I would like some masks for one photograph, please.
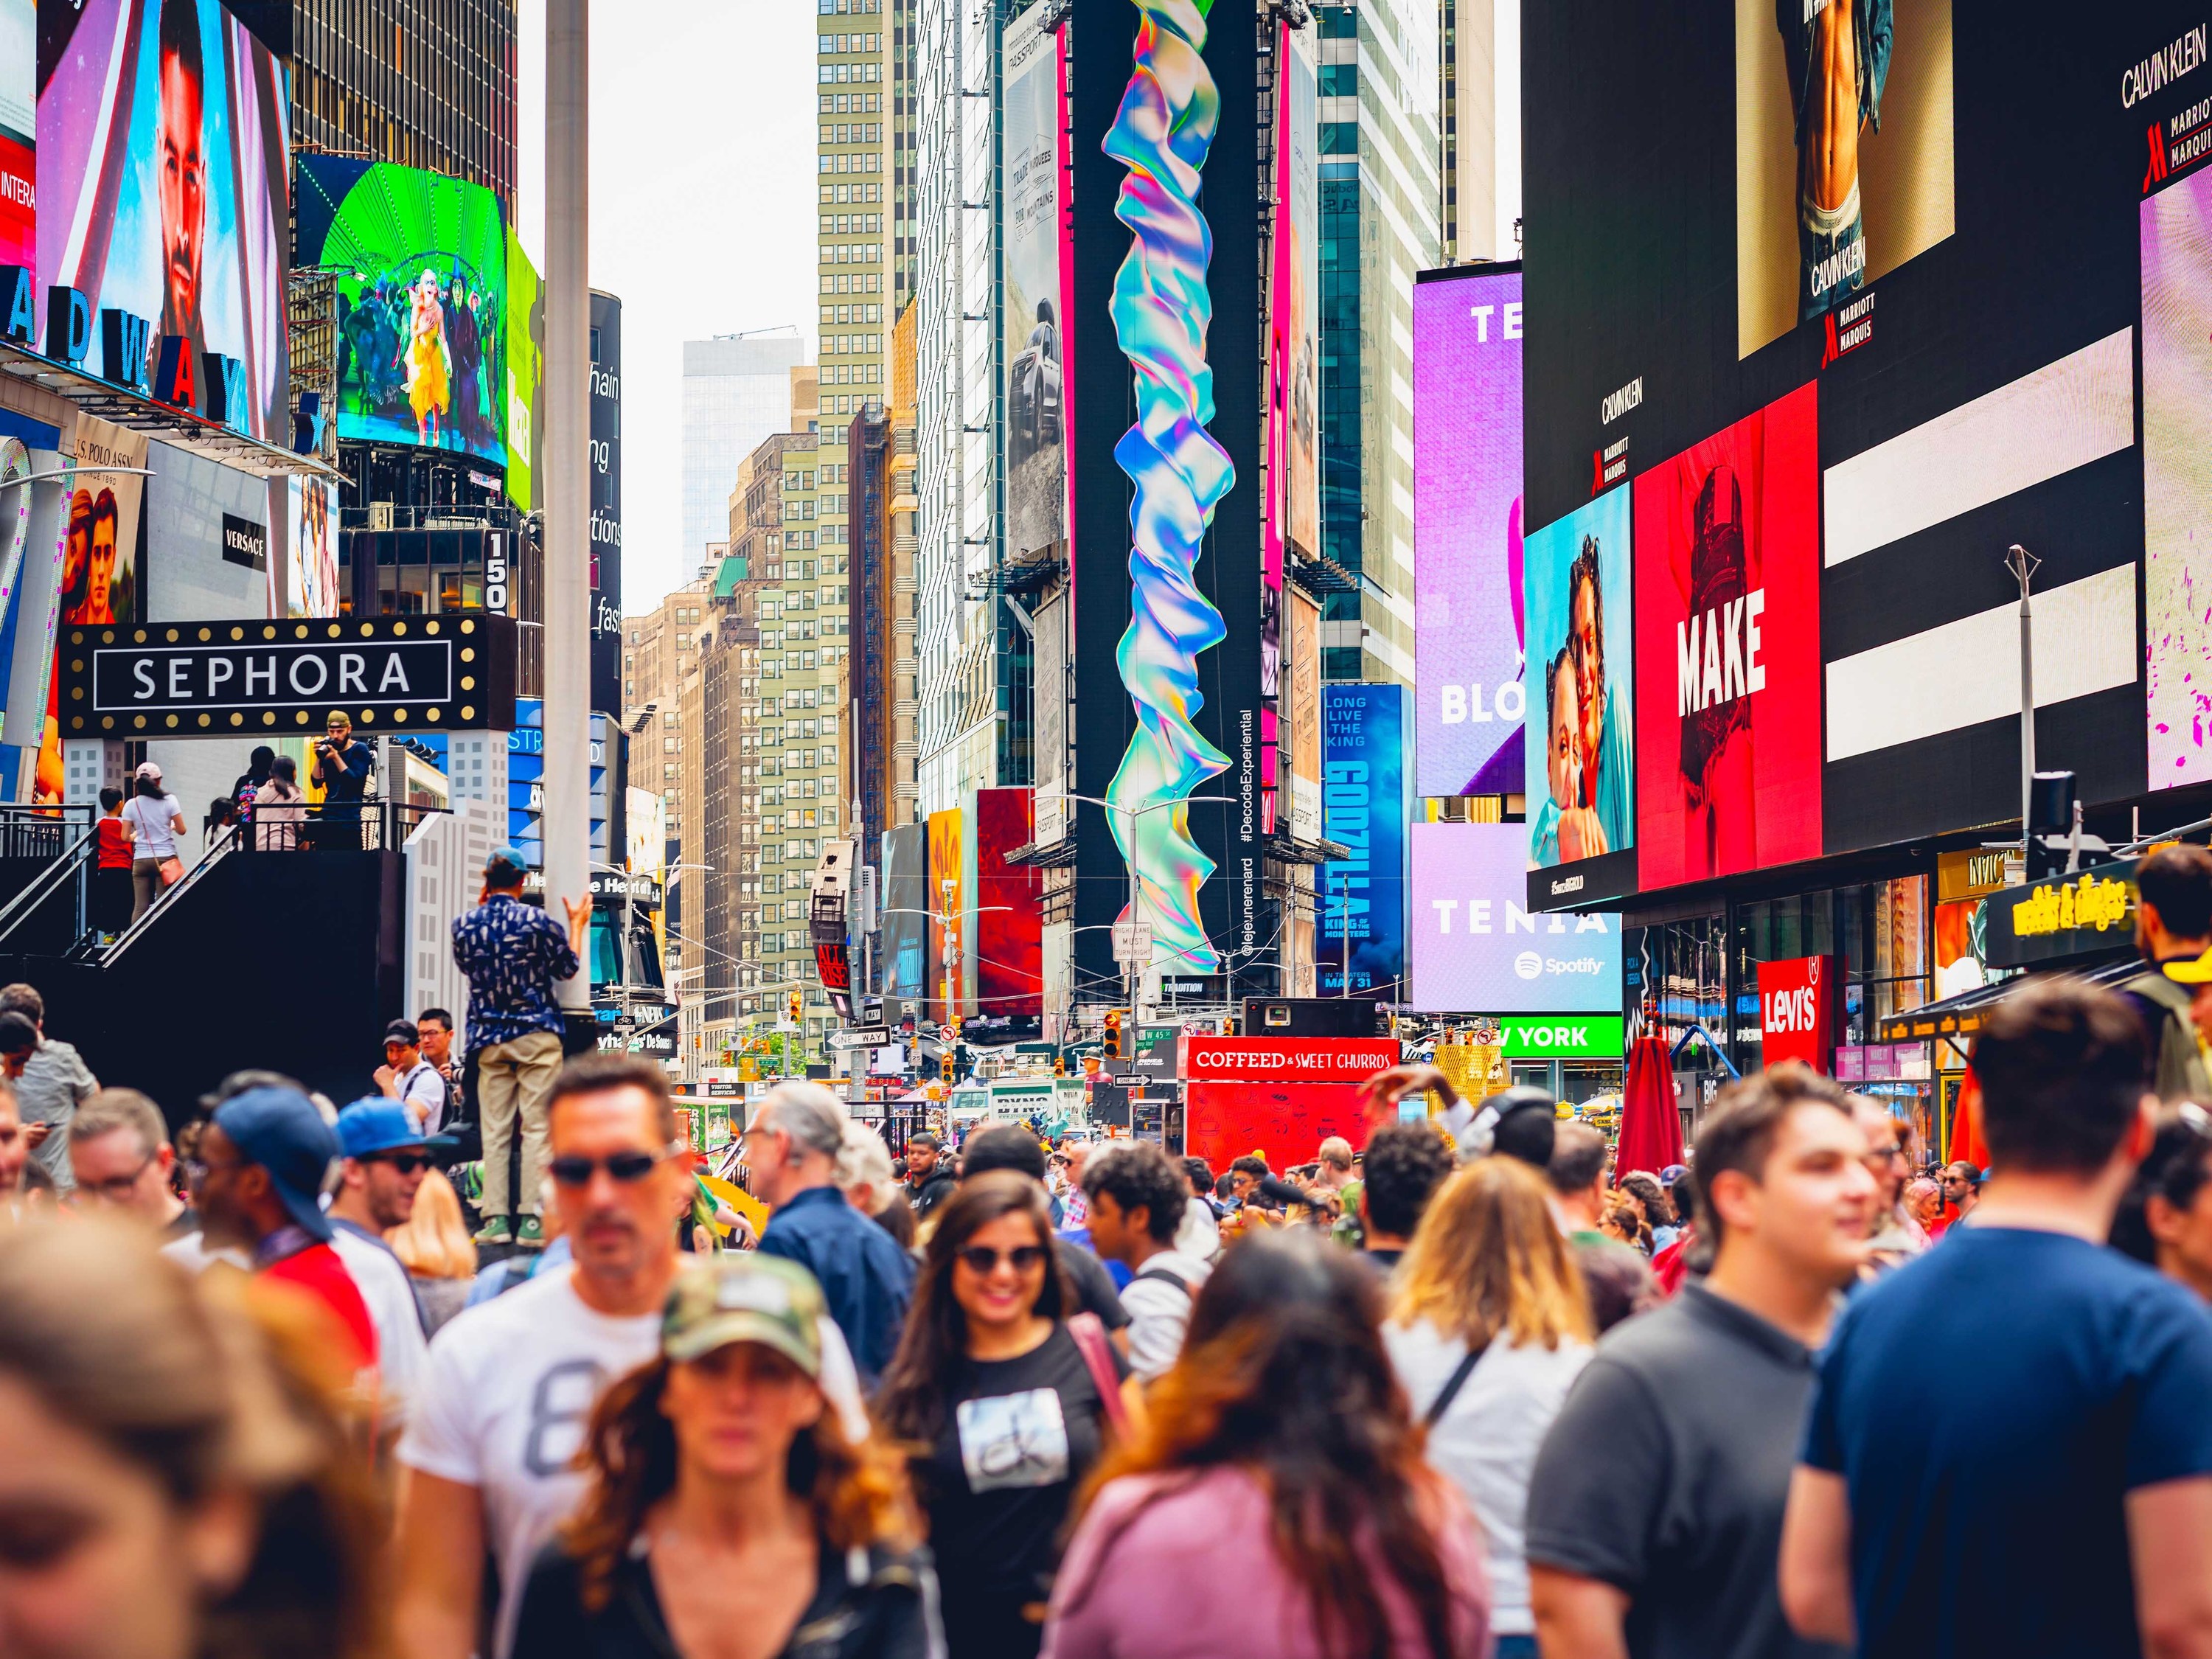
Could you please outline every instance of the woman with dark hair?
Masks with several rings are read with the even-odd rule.
[[[1149,1393],[1150,1424],[1097,1470],[1054,1592],[1048,1650],[1051,1659],[1095,1659],[1140,1652],[1151,1659],[1195,1659],[1223,1651],[1222,1597],[1233,1593],[1237,1623],[1274,1659],[1445,1659],[1488,1651],[1488,1593],[1480,1540],[1458,1498],[1423,1459],[1421,1440],[1378,1332],[1382,1287],[1353,1255],[1305,1231],[1255,1233],[1229,1250],[1199,1295],[1181,1360]]]
[[[1133,1409],[1128,1369],[1094,1315],[1080,1314],[1057,1261],[1042,1185],[1010,1170],[969,1176],[939,1208],[900,1346],[877,1396],[878,1416],[894,1437],[909,1443],[943,1595],[948,1650],[959,1659],[1026,1659],[1037,1652],[1059,1556],[1058,1543],[1073,1494]]]
[[[2212,1302],[2212,1112],[2186,1102],[2160,1122],[2149,1152],[2140,1165],[2114,1219],[2110,1243],[2122,1252],[2148,1264]]]
[[[381,1523],[359,1433],[337,1403],[350,1376],[333,1376],[326,1316],[288,1289],[228,1273],[194,1278],[156,1254],[155,1238],[94,1218],[0,1233],[0,1652],[64,1659],[380,1659],[388,1650],[375,1563]]]
[[[581,1456],[592,1484],[575,1515],[535,1564],[521,1603],[513,1652],[536,1659],[666,1659],[726,1651],[736,1632],[751,1650],[821,1659],[926,1659],[937,1651],[933,1586],[899,1458],[871,1437],[849,1357],[835,1340],[817,1283],[797,1264],[747,1251],[695,1259],[681,1269],[665,1306],[659,1357],[611,1385],[592,1412]]]
[[[149,760],[137,767],[131,795],[122,808],[121,817],[130,828],[133,850],[131,871],[134,900],[131,921],[135,924],[156,901],[164,889],[183,877],[177,839],[188,832],[180,802],[166,789],[161,767]]]

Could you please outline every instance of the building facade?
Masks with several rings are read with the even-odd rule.
[[[1323,624],[1323,671],[1328,678],[1413,683],[1413,567],[1411,301],[1414,273],[1438,262],[1442,213],[1439,11],[1434,0],[1367,0],[1356,6],[1332,2],[1315,6],[1321,57],[1319,95],[1322,541],[1325,556],[1359,580],[1359,591],[1330,595]]]

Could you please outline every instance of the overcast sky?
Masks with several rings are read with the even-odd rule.
[[[623,608],[642,610],[692,573],[678,568],[682,530],[681,344],[686,339],[796,325],[811,349],[815,337],[814,9],[791,0],[673,0],[650,9],[604,0],[592,6],[590,269],[591,284],[623,301]],[[542,247],[544,0],[521,0],[519,90],[520,234],[535,255]]]

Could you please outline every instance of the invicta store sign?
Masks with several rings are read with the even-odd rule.
[[[59,702],[63,736],[70,739],[198,736],[319,729],[331,714],[343,712],[360,732],[456,729],[511,730],[514,721],[515,625],[508,617],[447,612],[437,616],[275,622],[261,619],[65,629],[61,641]]]

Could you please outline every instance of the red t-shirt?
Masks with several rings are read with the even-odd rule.
[[[98,868],[105,869],[130,869],[132,860],[132,849],[125,822],[120,817],[103,817],[97,821]]]
[[[334,1312],[354,1340],[357,1353],[356,1370],[374,1367],[379,1359],[375,1328],[361,1293],[335,1249],[325,1243],[315,1243],[264,1268],[264,1278],[290,1284],[319,1298]]]

